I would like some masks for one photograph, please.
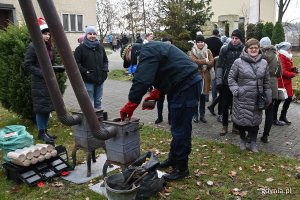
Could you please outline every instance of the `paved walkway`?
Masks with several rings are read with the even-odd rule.
[[[292,125],[279,127],[277,126],[273,126],[270,134],[270,139],[269,143],[265,144],[258,139],[258,146],[259,150],[287,156],[300,158],[300,104],[292,103],[288,112],[288,119],[292,121]],[[107,80],[104,85],[103,109],[108,112],[109,119],[119,117],[119,111],[128,100],[128,93],[132,83],[128,81],[123,81]],[[208,123],[205,124],[200,122],[197,124],[193,122],[193,134],[206,139],[213,140],[226,143],[230,143],[238,145],[239,141],[239,136],[230,133],[222,137],[218,135],[223,125],[216,121],[216,117],[211,115],[207,109],[206,116]],[[140,121],[147,125],[152,125],[163,128],[169,129],[168,125],[165,121],[158,125],[155,125],[154,122],[157,117],[156,109],[149,111],[142,111],[140,105],[134,113],[134,117],[140,118]],[[71,86],[68,86],[64,95],[64,99],[67,109],[78,109],[79,107]],[[119,51],[117,51],[108,56],[110,63],[110,70],[115,69],[122,69],[122,62]],[[167,119],[167,109],[164,110],[164,119]],[[263,126],[260,126],[260,133],[263,129]],[[232,125],[230,123],[230,131]],[[261,133],[260,135],[257,137],[261,137]],[[166,101],[165,104],[165,108],[166,108]]]

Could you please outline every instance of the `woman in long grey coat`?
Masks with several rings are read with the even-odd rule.
[[[262,121],[262,111],[258,109],[257,102],[257,97],[258,92],[259,89],[260,94],[262,91],[266,97],[266,104],[269,105],[272,100],[272,92],[270,88],[270,76],[268,72],[268,66],[266,60],[262,59],[262,55],[260,51],[260,45],[258,40],[254,39],[249,39],[246,43],[241,55],[233,64],[229,73],[228,79],[229,87],[233,95],[233,111],[232,120],[237,126],[240,132],[240,149],[245,151],[246,147],[246,142],[245,135],[247,131],[251,139],[251,144],[250,149],[254,152],[258,152],[256,141],[259,128],[259,125]],[[257,85],[258,83],[258,91]]]

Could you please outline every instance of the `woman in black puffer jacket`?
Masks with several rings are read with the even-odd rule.
[[[36,115],[36,121],[38,129],[38,139],[44,140],[46,143],[53,144],[56,136],[50,135],[47,131],[48,123],[51,111],[54,110],[50,96],[48,92],[47,86],[43,76],[41,68],[36,55],[35,49],[32,43],[30,43],[27,50],[25,57],[24,64],[26,71],[31,74],[31,87],[33,106],[34,111]],[[55,53],[52,47],[50,39],[50,33],[47,25],[43,23],[40,27],[42,34],[48,53],[48,54],[53,66],[55,59]]]

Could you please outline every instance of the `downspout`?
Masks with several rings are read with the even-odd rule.
[[[86,118],[91,131],[94,137],[101,140],[105,140],[114,137],[116,134],[116,129],[113,127],[104,128],[102,124],[99,122],[86,90],[84,86],[83,81],[66,36],[52,0],[42,0],[38,1],[56,45],[60,54],[67,73],[76,96],[83,113]],[[81,123],[82,119],[76,115],[72,116],[69,115],[64,104],[54,72],[52,68],[52,65],[45,46],[39,26],[37,22],[37,17],[31,0],[19,0],[19,3],[35,49],[42,71],[45,80],[47,85],[50,96],[59,120],[64,124],[69,126]]]

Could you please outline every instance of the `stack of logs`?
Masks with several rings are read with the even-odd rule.
[[[12,152],[9,152],[7,155],[11,162],[17,165],[24,166],[28,167],[27,166],[36,164],[37,162],[41,162],[45,160],[46,159],[51,159],[49,158],[54,157],[57,155],[57,151],[55,150],[54,146],[47,144],[37,144],[29,147],[26,147],[22,149],[18,149]]]

